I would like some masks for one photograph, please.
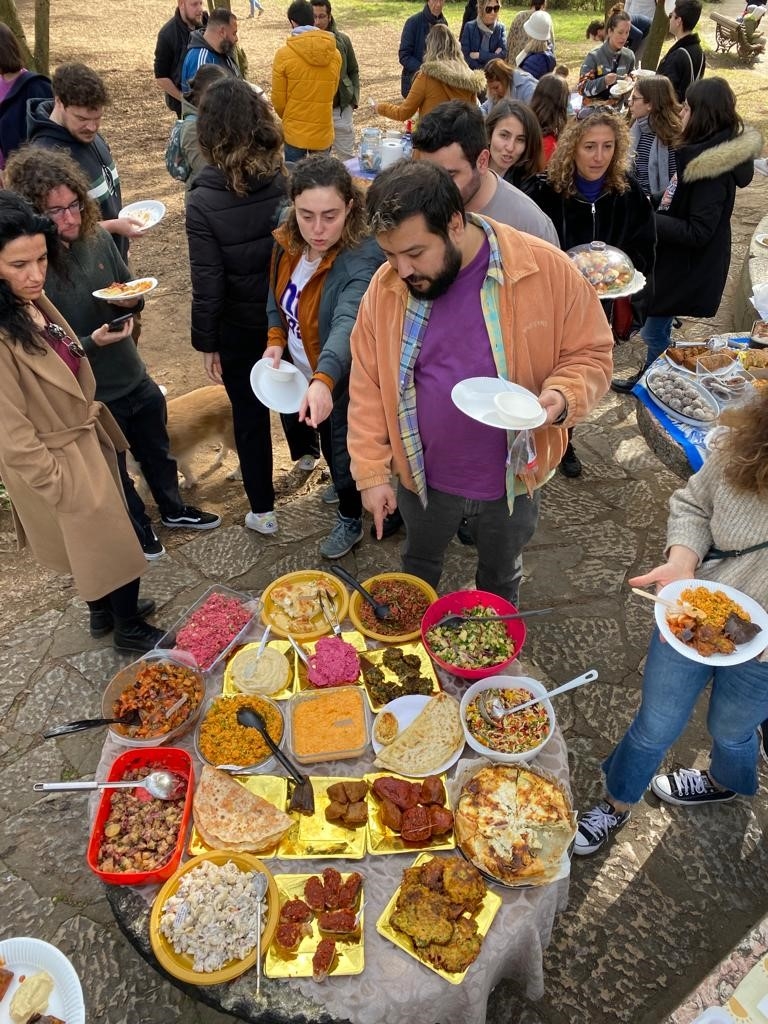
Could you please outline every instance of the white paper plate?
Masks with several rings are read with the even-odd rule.
[[[108,301],[121,301],[125,299],[130,299],[142,297],[148,294],[158,286],[158,281],[153,277],[145,277],[121,283],[125,288],[142,286],[135,293],[129,294],[121,292],[112,292],[112,285],[92,292],[94,297]]]
[[[432,698],[430,696],[413,694],[400,697],[388,703],[379,714],[385,711],[394,714],[398,722],[400,733],[412,723]],[[423,778],[429,775],[439,775],[446,771],[456,763],[464,749],[465,743],[462,733],[462,740],[456,751],[444,762],[432,770],[416,773],[408,773],[408,777]],[[385,747],[373,737],[375,722],[372,731],[372,745],[376,756]],[[376,770],[387,771],[377,766]]]
[[[620,79],[610,88],[609,92],[612,97],[617,98],[624,96],[634,88],[634,82],[630,77],[624,79]]]
[[[281,360],[280,369],[292,373],[289,381],[276,381],[272,374],[272,365],[270,360],[262,359],[253,366],[250,376],[250,384],[255,395],[266,407],[280,413],[290,414],[298,412],[302,400],[308,388],[308,382],[302,373],[292,364]]]
[[[451,398],[455,406],[467,416],[486,425],[501,429],[512,430],[534,429],[546,422],[546,410],[542,408],[540,413],[533,421],[514,421],[502,416],[494,404],[494,396],[503,391],[514,393],[537,399],[536,395],[519,385],[498,378],[484,377],[475,377],[458,382],[451,391]]]
[[[53,978],[54,986],[46,1012],[63,1020],[68,1024],[85,1024],[85,1007],[79,978],[69,959],[58,949],[45,941],[30,937],[18,937],[0,941],[0,956],[5,962],[5,966],[14,973],[14,977],[0,1007],[0,1024],[12,1024],[10,1013],[10,1003],[20,983],[19,975],[28,976],[43,970]]]
[[[734,1024],[735,1019],[725,1008],[719,1007],[709,1007],[699,1016],[690,1024]]]
[[[760,234],[755,236],[755,241],[764,248],[768,248],[768,234]]]
[[[135,202],[124,207],[118,212],[118,217],[133,217],[143,221],[142,232],[148,230],[153,227],[162,220],[166,212],[166,207],[162,202],[153,200],[144,200]]]
[[[647,78],[656,76],[656,71],[649,69],[635,68],[631,74],[636,79]]]
[[[752,621],[762,629],[749,643],[738,645],[735,651],[729,655],[720,654],[704,657],[674,636],[666,621],[666,608],[660,604],[655,604],[655,614],[656,622],[663,637],[676,651],[693,661],[713,666],[729,666],[741,664],[758,656],[768,645],[768,613],[754,600],[735,588],[708,579],[689,579],[675,581],[665,586],[657,595],[663,599],[676,601],[683,590],[690,588],[703,587],[711,591],[719,590],[741,606],[749,615]]]

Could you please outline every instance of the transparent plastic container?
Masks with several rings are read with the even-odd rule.
[[[195,731],[194,740],[195,753],[201,762],[216,767],[220,764],[236,764],[249,771],[266,772],[274,768],[277,762],[273,754],[268,750],[259,758],[236,757],[233,759],[227,756],[227,748],[224,748],[212,758],[203,753],[201,746],[201,732],[209,712],[216,706],[226,708],[229,703],[236,709],[240,707],[249,707],[263,715],[268,707],[280,719],[281,727],[279,738],[272,737],[280,748],[284,746],[286,738],[285,718],[279,706],[269,698],[261,695],[231,694],[220,694],[205,702]],[[258,736],[258,730],[239,725],[236,721],[236,710],[231,713],[230,737],[234,730],[246,730]]]
[[[635,268],[629,257],[622,251],[601,241],[594,241],[568,249],[567,254],[585,278],[595,289],[600,298],[609,298],[626,292],[635,277]]]
[[[364,690],[354,684],[317,690],[304,691],[294,696],[289,703],[290,748],[296,761],[301,764],[308,764],[346,759],[356,759],[362,756],[370,743],[370,725]],[[305,736],[296,722],[315,720],[319,725],[318,731],[313,736]],[[341,728],[349,719],[351,732],[357,737],[351,740],[345,739],[349,734]],[[338,723],[340,728],[332,728]]]
[[[360,141],[358,158],[361,169],[369,173],[376,173],[381,169],[382,153],[382,133],[380,129],[373,127],[368,127],[363,129]]]
[[[202,660],[200,667],[203,671],[210,671],[237,646],[241,644],[262,607],[260,599],[244,593],[238,592],[221,585],[214,585],[207,589],[195,603],[185,612],[159,641],[155,648],[183,654],[187,657],[193,656],[182,646],[177,643],[178,634],[189,622],[196,613],[215,595],[237,601],[249,615],[246,622],[235,631],[233,629],[228,640],[225,634],[220,642],[215,645],[215,652]]]

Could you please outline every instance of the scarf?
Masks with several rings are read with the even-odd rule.
[[[495,23],[489,27],[482,21],[482,17],[479,13],[476,19],[476,24],[479,29],[485,36],[490,37],[497,27],[497,23]]]

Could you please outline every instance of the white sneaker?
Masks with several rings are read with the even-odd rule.
[[[250,529],[265,535],[275,534],[278,530],[278,523],[274,510],[268,512],[259,514],[252,512],[246,514],[244,522],[246,527]]]
[[[296,464],[298,469],[308,473],[313,471],[319,463],[319,459],[308,454],[302,457]]]

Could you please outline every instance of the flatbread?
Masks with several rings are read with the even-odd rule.
[[[464,745],[464,736],[460,715],[460,706],[457,700],[444,691],[431,698],[413,722],[390,743],[381,750],[375,760],[375,765],[406,776],[430,774],[445,762]]]
[[[277,843],[294,823],[290,816],[256,794],[249,791],[226,773],[206,765],[202,769],[200,779],[193,798],[193,820],[199,834],[206,844],[216,849],[227,849],[239,852],[259,852]]]
[[[496,764],[480,770],[462,789],[455,815],[455,832],[460,849],[481,870],[507,884],[543,882],[556,875],[563,854],[572,840],[575,830],[575,818],[566,794],[557,782],[524,765]]]

